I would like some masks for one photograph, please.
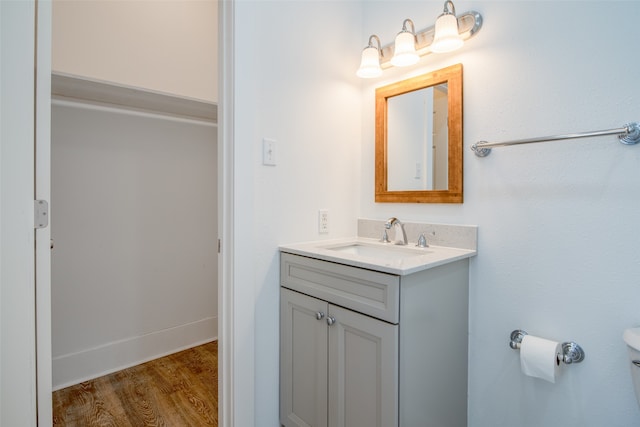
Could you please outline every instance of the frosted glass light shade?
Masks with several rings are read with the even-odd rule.
[[[382,70],[380,66],[379,52],[376,47],[368,47],[363,50],[361,59],[361,63],[359,68],[356,73],[357,76],[361,78],[374,78],[379,76],[382,74]]]
[[[433,43],[430,47],[432,52],[440,53],[449,52],[460,48],[464,43],[458,32],[458,22],[456,16],[452,14],[442,14],[437,20],[435,26],[435,34]]]
[[[397,36],[395,40],[394,55],[390,61],[393,66],[409,66],[418,62],[419,58],[415,48],[415,37],[413,33],[406,31],[401,31]]]

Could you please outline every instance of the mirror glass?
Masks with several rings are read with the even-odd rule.
[[[408,190],[448,190],[448,184],[448,122],[448,114],[447,83],[391,97],[387,101],[387,142],[392,145],[388,151],[387,165],[388,169],[388,187],[389,191]]]
[[[376,89],[376,202],[403,202],[462,203],[462,65],[457,65]]]

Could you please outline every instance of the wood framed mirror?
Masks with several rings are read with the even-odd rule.
[[[393,203],[463,203],[462,80],[462,64],[457,64],[449,67],[388,85],[376,89],[375,152],[375,201]]]

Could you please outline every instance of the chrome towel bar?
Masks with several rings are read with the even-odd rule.
[[[621,128],[587,132],[542,137],[500,142],[493,142],[481,141],[471,146],[471,150],[479,157],[485,157],[489,155],[492,147],[498,147],[515,145],[542,142],[581,138],[609,135],[617,135],[621,143],[628,145],[633,145],[640,142],[640,122],[632,122]]]
[[[582,348],[574,342],[562,342],[562,348],[563,354],[557,356],[566,364],[579,363],[584,360],[585,354]],[[514,330],[511,334],[510,347],[513,349],[519,349],[524,336],[529,334],[523,330]]]

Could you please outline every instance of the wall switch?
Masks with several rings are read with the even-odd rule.
[[[329,233],[329,214],[328,210],[324,209],[318,211],[318,232],[324,234]]]
[[[274,166],[276,165],[276,140],[264,138],[262,142],[263,142],[263,165]]]

